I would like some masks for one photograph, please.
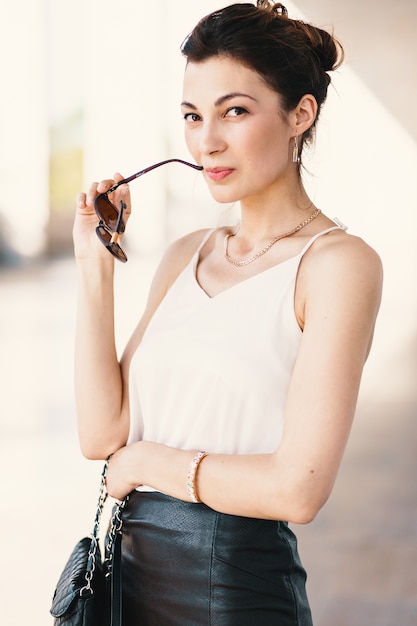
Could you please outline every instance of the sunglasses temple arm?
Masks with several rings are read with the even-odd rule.
[[[120,230],[122,222],[124,210],[126,209],[126,204],[122,201],[121,200],[120,207],[121,205],[121,210],[120,210],[116,226],[116,232],[120,234]]]
[[[122,180],[117,183],[106,192],[108,194],[114,191],[120,186],[128,183],[160,166],[173,162],[178,162],[193,168],[201,171],[204,167],[197,165],[193,164],[180,159],[169,159],[150,166],[132,175],[127,178]]]
[[[122,200],[120,204],[121,208],[118,217],[115,230],[111,238],[111,243],[113,243],[117,244],[119,239],[120,231],[121,226],[123,217],[124,210],[126,209],[126,205]]]

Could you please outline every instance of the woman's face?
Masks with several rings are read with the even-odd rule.
[[[218,202],[230,202],[253,199],[280,187],[289,171],[295,170],[290,157],[290,141],[294,134],[281,111],[279,95],[269,87],[258,73],[227,57],[213,57],[201,63],[188,63],[185,71],[182,110],[185,120],[185,137],[188,148],[194,159],[204,167],[204,175],[213,196]]]

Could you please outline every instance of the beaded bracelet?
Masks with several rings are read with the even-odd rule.
[[[198,451],[194,456],[188,468],[186,486],[188,496],[190,500],[194,503],[200,503],[201,501],[198,497],[195,483],[196,481],[196,477],[199,466],[202,460],[208,454],[204,451]]]

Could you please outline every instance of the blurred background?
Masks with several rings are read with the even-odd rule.
[[[83,460],[78,449],[73,394],[73,346],[76,286],[71,237],[75,197],[90,181],[112,176],[116,170],[127,176],[154,162],[171,157],[187,158],[179,109],[184,65],[179,45],[201,16],[230,3],[219,0],[186,0],[147,2],[140,0],[72,0],[71,4],[53,0],[1,0],[0,197],[0,317],[1,323],[0,500],[3,542],[0,576],[1,622],[8,625],[50,625],[49,607],[55,584],[75,541],[91,531],[102,464]],[[312,525],[296,528],[306,569],[315,626],[415,626],[417,622],[417,546],[416,455],[417,172],[416,1],[409,0],[336,3],[329,0],[301,0],[285,3],[290,14],[334,31],[346,48],[346,63],[335,75],[319,126],[316,144],[306,160],[305,183],[316,204],[331,217],[337,216],[379,252],[385,266],[385,290],[373,348],[365,370],[356,421],[336,486],[329,501]],[[166,243],[188,231],[234,217],[228,207],[215,206],[195,171],[174,164],[155,171],[131,185],[135,209],[125,241],[130,263],[116,268],[116,317],[118,346],[122,349],[140,314],[155,266]]]

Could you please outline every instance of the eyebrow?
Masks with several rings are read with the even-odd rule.
[[[229,100],[233,99],[237,97],[243,97],[248,98],[256,102],[256,99],[248,94],[240,92],[232,92],[219,97],[214,103],[216,107],[220,106]],[[181,106],[192,109],[196,110],[198,108],[191,103],[186,101],[181,102]]]

